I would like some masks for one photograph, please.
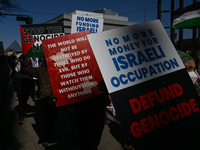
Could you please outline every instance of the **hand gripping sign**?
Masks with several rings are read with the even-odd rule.
[[[95,59],[86,35],[90,34],[90,31],[83,31],[85,32],[80,32],[59,37],[42,41],[46,60],[49,74],[54,95],[58,98],[56,105],[59,106],[77,102],[89,99],[94,97],[100,94],[98,88],[98,84],[102,79],[102,77],[99,69]]]
[[[199,117],[200,113],[199,109],[200,105],[199,97],[193,84],[178,54],[159,20],[149,22],[121,28],[119,28],[92,35],[88,35],[88,38],[110,95],[127,142],[128,144],[132,145],[137,149],[158,149],[160,150],[166,148],[171,149],[177,147],[178,150],[187,145],[198,136],[200,121]]]

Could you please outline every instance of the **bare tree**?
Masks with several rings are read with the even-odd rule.
[[[7,16],[5,15],[10,15],[10,13],[22,10],[22,9],[19,4],[15,3],[17,2],[13,0],[0,0],[0,16],[3,17]],[[1,18],[0,19],[1,21]]]

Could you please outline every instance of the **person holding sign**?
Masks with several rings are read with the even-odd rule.
[[[14,78],[12,83],[15,91],[16,91],[19,103],[19,110],[18,108],[19,114],[19,120],[18,124],[21,125],[22,125],[24,120],[27,116],[26,112],[27,104],[32,87],[33,83],[33,81],[32,77],[28,75],[23,72],[24,71],[23,68],[24,68],[22,63],[19,58],[22,54],[23,53],[20,53],[16,55],[17,59],[17,63],[15,67],[14,74]]]
[[[187,71],[192,80],[199,95],[200,95],[200,88],[197,82],[198,81],[200,80],[199,77],[199,75],[197,71],[195,70],[196,66],[194,59],[188,54],[182,51],[178,50],[177,51],[183,63],[184,64]]]
[[[190,72],[194,71],[194,70],[196,66],[194,59],[188,54],[182,51],[178,50],[177,51],[181,59],[184,64],[187,71]]]
[[[33,83],[33,88],[31,94],[32,99],[35,101],[35,95],[38,99],[39,97],[39,95],[38,90],[39,92],[38,79],[34,77],[33,76],[34,85]],[[36,68],[39,67],[39,57],[32,57],[30,58],[32,65],[32,67]],[[38,89],[36,92],[35,89],[36,85],[38,88]]]
[[[98,85],[98,87],[99,91],[103,91],[105,92],[101,94],[90,99],[83,101],[77,103],[76,112],[76,122],[79,135],[80,143],[81,150],[97,150],[100,142],[103,130],[105,124],[106,110],[106,104],[108,99],[107,90],[103,81],[101,81]]]
[[[106,102],[108,103],[108,100],[110,103],[110,99],[108,99],[109,95],[108,97],[108,91],[105,84],[104,80],[102,80],[98,85],[99,91],[104,91],[104,94]],[[130,144],[129,146],[126,144],[124,144],[124,150],[134,150],[136,149],[132,146]]]
[[[106,110],[106,101],[104,93],[93,98],[77,103],[78,105],[76,112],[76,119],[77,127],[79,135],[81,149],[84,150],[97,150],[97,148],[100,142],[105,122]]]
[[[130,146],[124,145],[124,150],[134,150],[136,149],[132,146]]]
[[[49,77],[48,71],[46,65],[46,63],[41,64],[40,66],[36,68],[32,67],[32,65],[30,59],[25,57],[23,54],[20,58],[22,60],[24,67],[24,72],[33,77],[34,77],[38,78],[38,82],[40,87],[40,94],[41,102],[43,102],[44,106],[45,119],[44,122],[44,133],[43,146],[48,146],[48,142],[54,137],[52,133],[52,129],[55,124],[56,117],[57,113],[57,109],[55,105],[57,99],[53,94]]]

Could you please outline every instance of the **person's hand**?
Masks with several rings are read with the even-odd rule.
[[[19,58],[20,61],[23,61],[25,59],[25,55],[23,53]]]
[[[24,59],[19,60],[22,62],[23,62]],[[30,61],[30,58],[27,58],[28,61]]]
[[[124,145],[124,150],[134,150],[136,149],[132,146],[130,146]]]
[[[56,99],[54,99],[51,101],[55,103],[56,101]]]

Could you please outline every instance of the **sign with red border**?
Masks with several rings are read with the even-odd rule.
[[[88,41],[86,35],[90,34],[89,29],[88,31],[80,32],[63,36],[50,39],[42,41],[43,46],[49,74],[54,95],[58,98],[56,105],[59,106],[77,102],[90,99],[102,93],[98,90],[98,84],[102,79],[102,77],[92,50]]]

